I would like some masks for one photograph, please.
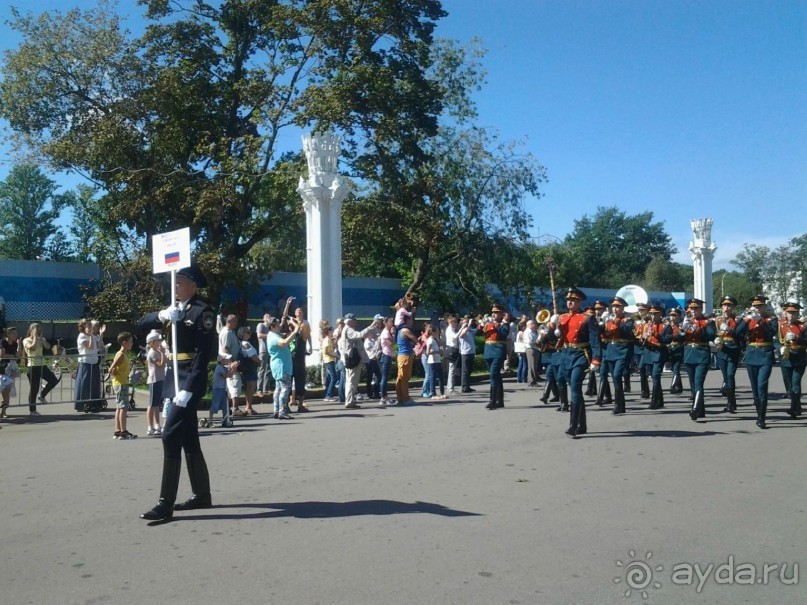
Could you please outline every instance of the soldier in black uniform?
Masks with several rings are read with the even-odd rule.
[[[173,363],[168,363],[163,396],[174,400],[162,434],[164,454],[164,464],[159,502],[140,517],[152,521],[165,521],[171,518],[174,510],[187,510],[212,507],[212,503],[207,466],[200,445],[197,414],[198,406],[207,389],[208,366],[216,345],[216,315],[207,303],[197,296],[197,289],[206,286],[206,279],[196,265],[179,270],[176,274],[176,293],[179,303],[157,313],[146,314],[139,323],[138,332],[145,333],[152,329],[164,329],[170,334],[170,322],[176,322],[177,342],[170,345],[177,360],[179,393],[174,392]],[[193,494],[185,503],[175,504],[181,468],[181,453],[183,448]]]

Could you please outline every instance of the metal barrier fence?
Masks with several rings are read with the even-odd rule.
[[[45,404],[40,401],[37,393],[36,406],[53,404],[75,403],[75,384],[79,361],[79,355],[63,353],[58,355],[44,356],[44,365],[48,367],[59,380],[55,387],[48,393]],[[14,378],[14,383],[9,400],[9,407],[29,406],[30,382],[27,375],[28,370],[21,368],[20,376]],[[97,367],[100,373],[101,388],[100,395],[101,399],[108,400],[114,397],[108,370],[112,360],[112,356],[105,356]],[[130,360],[132,371],[130,378],[134,384],[145,379],[143,364],[137,358]],[[40,393],[45,384],[44,378],[40,385]]]

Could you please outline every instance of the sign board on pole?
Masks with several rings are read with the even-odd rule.
[[[190,242],[189,228],[187,227],[176,231],[159,234],[155,234],[152,238],[153,258],[153,273],[160,273],[174,271],[187,267],[191,265]]]

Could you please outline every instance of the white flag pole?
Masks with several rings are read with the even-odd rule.
[[[177,329],[176,320],[172,320],[172,338],[173,360],[174,399],[179,395],[178,365],[177,336]],[[171,306],[177,306],[176,295],[176,270],[171,270]]]

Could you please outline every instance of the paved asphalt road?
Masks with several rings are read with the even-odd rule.
[[[233,429],[204,429],[202,443],[211,470],[215,508],[178,514],[172,523],[151,527],[138,517],[157,500],[162,456],[160,440],[145,436],[143,410],[130,413],[130,429],[141,437],[133,442],[114,441],[112,414],[78,415],[67,405],[41,406],[42,418],[13,417],[0,432],[1,477],[2,602],[6,604],[166,603],[171,604],[334,604],[807,603],[807,480],[807,417],[792,421],[784,414],[785,400],[771,401],[768,431],[755,428],[745,371],[739,371],[742,407],[736,417],[720,413],[719,372],[709,372],[708,419],[694,424],[688,417],[686,400],[668,395],[666,409],[653,413],[632,393],[627,416],[613,416],[608,409],[589,408],[589,435],[575,442],[563,436],[567,417],[538,401],[538,391],[506,380],[506,409],[486,411],[484,389],[437,405],[380,409],[369,405],[350,411],[319,401],[310,402],[313,412],[282,423],[264,415],[237,421]],[[182,472],[180,499],[189,494],[187,475]],[[781,390],[781,378],[776,367],[771,390]]]

